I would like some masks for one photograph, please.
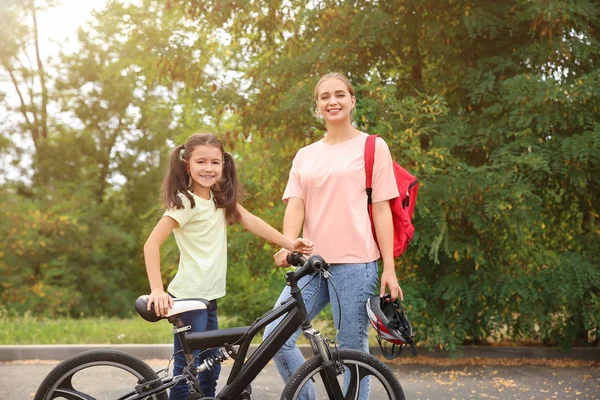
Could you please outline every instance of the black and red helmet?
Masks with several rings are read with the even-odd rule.
[[[377,333],[377,339],[381,348],[382,352],[386,358],[390,359],[394,358],[400,354],[404,346],[410,345],[413,355],[416,355],[416,350],[413,339],[413,332],[412,327],[405,314],[403,309],[398,300],[391,301],[391,296],[387,293],[383,298],[378,295],[373,296],[367,300],[366,306],[369,319],[371,324]],[[393,344],[391,351],[385,349],[382,344],[381,339]],[[400,346],[397,354],[393,353],[396,346]]]

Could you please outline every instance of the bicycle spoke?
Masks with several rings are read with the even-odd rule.
[[[51,398],[52,399],[80,400],[96,400],[94,397],[87,394],[79,391],[74,388],[72,384],[73,374],[68,374],[64,379],[57,388]]]
[[[348,385],[348,389],[344,400],[351,400],[358,399],[359,392],[360,388],[360,380],[357,372],[358,368],[356,365],[352,366],[345,366],[349,372],[350,377]]]
[[[133,356],[116,350],[104,349],[84,352],[67,359],[55,367],[42,383],[35,396],[35,400],[113,400],[117,399],[126,400],[140,399],[149,400],[167,400],[166,387],[162,388],[162,382],[150,366]]]
[[[64,388],[57,388],[54,393],[51,399],[61,399],[63,398],[67,400],[96,400],[95,398],[86,394],[71,388],[70,389]]]
[[[327,392],[329,399],[336,399],[343,400],[344,398],[340,384],[334,371],[331,370],[331,368],[323,368],[319,373],[323,380],[323,383]]]

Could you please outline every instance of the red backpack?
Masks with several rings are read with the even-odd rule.
[[[396,183],[399,192],[399,196],[389,201],[392,215],[394,235],[394,257],[397,257],[405,251],[413,237],[414,233],[414,227],[412,223],[412,218],[417,197],[419,187],[417,178],[412,175],[397,163],[393,161],[393,166]],[[369,135],[366,141],[364,154],[366,177],[366,191],[368,198],[368,210],[371,221],[371,225],[373,236],[377,242],[372,216],[372,178],[375,148],[375,143],[376,139],[380,135]]]

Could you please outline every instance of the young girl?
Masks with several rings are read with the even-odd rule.
[[[368,329],[369,321],[366,310],[366,301],[376,291],[378,278],[377,258],[384,260],[379,294],[384,295],[387,287],[393,298],[402,297],[402,292],[395,274],[393,251],[393,225],[389,201],[399,195],[395,182],[390,151],[383,139],[377,138],[373,174],[372,210],[379,249],[371,233],[365,188],[364,150],[367,134],[352,127],[351,117],[356,101],[352,85],[343,74],[334,73],[322,76],[314,90],[317,112],[326,122],[326,137],[299,150],[294,159],[283,198],[287,204],[284,217],[283,232],[287,237],[296,237],[303,227],[303,236],[314,242],[314,251],[332,265],[329,271],[333,276],[326,283],[306,277],[298,283],[301,288],[309,282],[302,292],[311,320],[331,301],[335,324],[340,321],[338,335],[339,347],[368,351]],[[305,360],[296,344],[299,330],[282,348],[273,359],[285,382]],[[287,267],[286,256],[290,251],[283,249],[274,256],[278,265]],[[361,382],[360,399],[369,398],[369,383]],[[278,298],[277,305],[290,296],[287,286]],[[265,330],[265,338],[274,330],[279,321],[274,321]],[[311,388],[302,393],[302,398],[315,398]]]
[[[225,296],[227,260],[226,225],[238,222],[247,230],[284,248],[310,254],[313,246],[310,241],[302,239],[293,240],[284,236],[265,222],[249,212],[238,203],[239,187],[235,164],[232,156],[224,151],[221,141],[213,134],[195,134],[183,145],[177,146],[171,154],[169,170],[163,182],[163,201],[166,212],[153,230],[144,246],[145,262],[151,290],[148,307],[154,303],[157,316],[165,316],[173,303],[172,298],[203,298],[211,301],[211,309],[188,312],[182,315],[183,324],[190,325],[192,331],[218,330],[216,299]],[[178,270],[165,293],[160,272],[160,246],[173,231],[180,254]],[[217,364],[214,368],[199,374],[199,380],[205,396],[214,397],[221,365]],[[180,374],[186,364],[179,341],[175,336],[174,345],[175,350],[174,375]],[[189,391],[185,382],[181,382],[170,391],[170,400],[185,400]],[[196,359],[197,365],[210,355],[204,352]]]

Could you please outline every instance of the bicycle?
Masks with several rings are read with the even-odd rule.
[[[183,325],[179,316],[183,312],[195,309],[206,309],[211,303],[202,299],[174,299],[175,303],[166,318],[170,322],[181,343],[188,365],[179,376],[158,377],[164,370],[155,372],[148,364],[133,355],[115,350],[92,350],[73,356],[56,366],[41,383],[33,400],[91,400],[98,399],[79,387],[86,378],[79,378],[78,374],[98,366],[113,367],[132,375],[133,379],[126,392],[112,398],[123,400],[168,400],[166,391],[183,379],[190,388],[190,399],[244,400],[252,398],[251,383],[291,335],[300,327],[310,343],[314,356],[305,362],[292,376],[284,387],[281,399],[286,400],[298,399],[305,385],[313,385],[319,398],[343,400],[357,398],[365,377],[376,383],[387,399],[404,400],[404,394],[400,384],[389,367],[372,355],[356,350],[339,348],[311,326],[298,282],[305,275],[317,273],[327,280],[329,266],[320,256],[314,255],[307,259],[296,252],[287,257],[290,264],[299,268],[285,274],[286,283],[291,289],[291,297],[280,305],[261,316],[250,326],[199,332],[186,332],[190,328]],[[204,397],[196,377],[197,373],[232,358],[234,362],[226,384],[215,397]],[[248,352],[253,337],[267,325],[281,316],[285,316],[275,330],[248,357]],[[154,322],[165,318],[156,316],[153,309],[147,311],[147,296],[140,296],[136,301],[136,310],[147,321]],[[200,349],[219,349],[215,354],[196,367],[192,365],[193,358],[192,351]]]

